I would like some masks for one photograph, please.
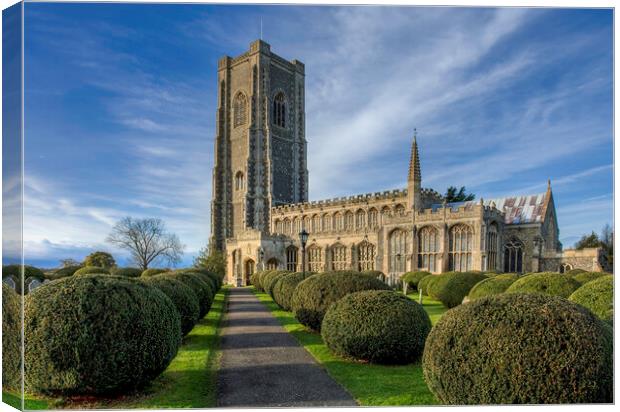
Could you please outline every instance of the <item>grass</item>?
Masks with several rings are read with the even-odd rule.
[[[307,351],[321,364],[326,368],[327,372],[351,394],[361,406],[395,406],[418,405],[435,405],[437,402],[425,383],[420,362],[402,366],[388,366],[365,363],[348,360],[332,354],[322,340],[320,334],[309,331],[303,325],[299,324],[292,313],[281,309],[271,298],[268,294],[252,289],[255,294],[270,310],[288,332],[292,334]],[[434,324],[446,309],[438,302],[425,297],[423,305],[429,314]]]
[[[30,410],[34,410],[49,409],[49,402],[45,399],[40,399],[26,393],[25,400],[25,409]],[[13,393],[2,391],[2,401],[7,404],[17,409],[21,410],[21,397]]]
[[[217,294],[209,313],[197,323],[190,333],[186,336],[176,356],[166,370],[147,387],[140,391],[114,398],[88,397],[56,399],[46,398],[36,399],[27,394],[26,409],[69,408],[89,409],[94,408],[119,409],[142,408],[210,408],[216,406],[216,375],[219,364],[219,328],[224,312],[229,289],[224,287]],[[19,396],[3,392],[3,400],[17,408],[20,404]]]

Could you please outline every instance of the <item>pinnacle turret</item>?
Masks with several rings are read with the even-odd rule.
[[[414,136],[411,151],[408,179],[410,181],[414,181],[421,182],[421,174],[420,161],[417,143],[417,129],[414,129]]]

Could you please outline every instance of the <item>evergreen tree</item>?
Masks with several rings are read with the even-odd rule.
[[[454,186],[448,187],[445,195],[444,196],[446,203],[452,203],[457,202],[470,201],[475,199],[475,194],[471,193],[467,194],[465,186],[463,186],[458,189]]]

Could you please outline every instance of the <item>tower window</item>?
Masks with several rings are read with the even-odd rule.
[[[243,93],[239,92],[235,97],[233,105],[234,115],[234,127],[237,127],[246,123],[247,117],[247,98]]]
[[[286,103],[284,94],[280,92],[275,97],[273,103],[273,123],[277,126],[284,128],[286,125],[285,118],[286,120]]]
[[[236,173],[235,178],[235,190],[243,190],[244,188],[244,176],[243,172],[240,171]]]

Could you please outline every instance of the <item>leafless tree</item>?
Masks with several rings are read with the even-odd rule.
[[[133,262],[144,270],[148,268],[150,264],[161,261],[165,261],[170,264],[178,263],[181,259],[184,247],[174,233],[167,233],[164,222],[160,219],[154,218],[136,219],[129,217],[125,217],[116,223],[106,241],[130,252]]]

